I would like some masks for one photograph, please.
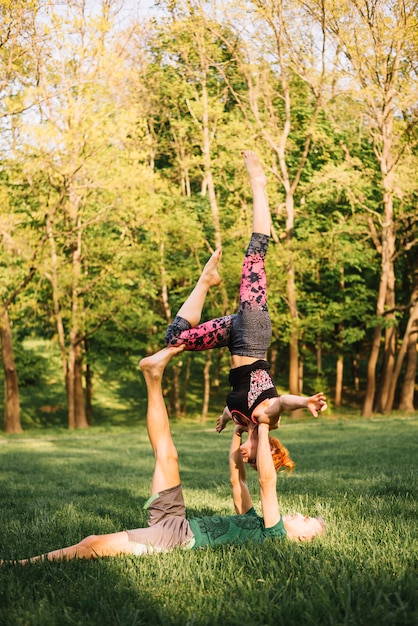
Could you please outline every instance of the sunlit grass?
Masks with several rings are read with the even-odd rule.
[[[286,418],[279,434],[297,464],[293,476],[279,478],[279,497],[283,512],[301,511],[324,516],[328,525],[327,535],[311,544],[297,545],[288,541],[270,542],[262,546],[227,547],[154,555],[143,558],[126,557],[89,562],[45,563],[24,567],[8,566],[0,569],[0,623],[7,625],[118,624],[281,625],[338,624],[393,626],[417,623],[416,575],[417,555],[416,522],[416,467],[417,417],[405,419],[292,421]],[[56,429],[43,431],[43,435],[1,438],[0,453],[0,558],[17,559],[76,542],[87,534],[111,532],[146,524],[146,516],[141,506],[148,496],[153,459],[143,422],[136,428],[101,429],[58,435]],[[229,435],[214,433],[211,423],[204,427],[176,422],[171,423],[180,456],[185,495],[190,515],[232,513],[227,460]],[[259,511],[257,476],[252,472],[249,483]]]

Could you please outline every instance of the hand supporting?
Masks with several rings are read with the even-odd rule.
[[[238,425],[235,426],[231,442],[229,458],[230,474],[230,479],[232,490],[234,506],[237,514],[241,514],[245,513],[253,506],[246,480],[246,469],[243,460],[240,448],[241,442],[242,427]]]
[[[276,491],[277,480],[277,476],[271,453],[268,432],[269,434],[269,428],[268,424],[259,424],[258,429],[257,469],[259,474],[260,494],[264,523],[266,527],[274,526],[280,520],[280,514]]]
[[[232,420],[232,417],[230,412],[227,406],[226,405],[223,412],[218,418],[216,428],[216,430],[219,434],[225,428],[228,421]]]

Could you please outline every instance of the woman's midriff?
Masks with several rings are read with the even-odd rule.
[[[257,358],[237,355],[232,355],[231,358],[231,369],[234,369],[245,365],[249,365],[261,359],[259,358],[261,357]],[[266,358],[265,356],[264,359]]]

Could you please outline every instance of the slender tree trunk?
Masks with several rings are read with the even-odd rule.
[[[293,267],[288,269],[288,274],[287,291],[291,324],[289,351],[289,390],[291,394],[299,395],[301,392],[299,370],[299,341],[298,318],[296,287],[294,277],[294,270]]]
[[[285,159],[285,136],[282,142],[280,160],[285,189],[286,189],[286,239],[285,244],[287,248],[288,257],[287,268],[287,295],[290,318],[289,361],[289,390],[290,394],[298,395],[301,393],[299,363],[299,318],[297,302],[297,290],[295,278],[295,271],[293,263],[292,254],[290,248],[293,237],[294,221],[294,200],[293,193],[290,188],[287,166]],[[289,93],[288,97],[290,101]]]
[[[354,390],[357,394],[360,390],[360,355],[358,352],[354,357],[352,361],[352,366],[353,384]]]
[[[393,201],[391,188],[392,186],[392,175],[384,177],[384,183],[385,191],[384,195],[385,213],[385,222],[387,226],[387,230],[385,234],[385,248],[382,271],[386,273],[387,278],[386,283],[386,289],[385,308],[389,311],[394,311],[396,306],[395,287],[395,277],[393,260],[395,251],[395,236],[393,228]],[[388,402],[389,389],[392,383],[395,364],[396,347],[397,339],[397,328],[395,314],[394,312],[385,314],[385,321],[387,325],[385,329],[385,339],[383,359],[380,377],[380,382],[375,404],[375,407],[378,412],[384,412]]]
[[[68,359],[68,364],[66,385],[67,393],[68,415],[68,428],[71,430],[75,429],[76,424],[75,413],[75,349],[74,344],[70,336],[70,343]]]
[[[321,338],[322,337],[318,336],[317,341],[316,351],[317,371],[317,375],[321,378],[323,373],[322,362],[322,343]]]
[[[411,298],[411,307],[410,317],[408,321],[409,333],[404,333],[407,340],[406,353],[407,359],[403,383],[400,396],[399,409],[410,412],[414,411],[414,401],[417,367],[417,350],[418,328],[417,310],[418,304],[418,269],[415,269],[413,277],[413,288]]]
[[[336,368],[336,375],[335,390],[334,403],[336,407],[340,407],[342,403],[343,376],[344,370],[344,360],[343,355],[339,354],[337,357]]]
[[[93,396],[93,374],[91,366],[90,367],[89,356],[90,346],[87,338],[83,340],[84,351],[87,356],[85,360],[84,374],[85,384],[85,406],[86,416],[89,426],[92,422],[93,408],[93,404],[92,400]]]
[[[216,391],[217,392],[219,391],[220,383],[221,361],[222,361],[222,351],[220,350],[216,350],[215,353],[215,373],[213,377],[212,375],[212,386]]]
[[[58,284],[58,257],[56,249],[56,241],[55,241],[53,225],[54,210],[50,210],[47,217],[46,226],[48,240],[50,245],[51,265],[51,273],[47,273],[46,275],[52,286],[52,296],[55,322],[57,330],[58,339],[60,350],[64,382],[67,390],[68,378],[68,372],[67,353],[64,326],[61,313],[60,304]]]
[[[172,374],[171,387],[171,391],[169,395],[170,401],[170,413],[179,416],[182,414],[180,395],[180,379],[181,363],[175,363],[171,370]],[[161,242],[159,246],[160,258],[161,293],[165,316],[167,323],[167,327],[171,322],[172,318],[171,309],[169,304],[167,282],[165,264],[165,249],[164,242]]]
[[[377,326],[374,330],[371,348],[367,366],[367,384],[365,397],[362,410],[362,417],[370,417],[373,413],[373,408],[376,385],[376,368],[379,354],[381,337],[381,327]]]
[[[382,234],[382,252],[381,275],[379,286],[376,308],[376,313],[377,317],[383,319],[385,308],[385,304],[387,300],[388,283],[391,279],[393,268],[393,247],[394,243],[393,226],[392,203],[386,202],[387,215],[385,212],[385,217],[384,226]],[[366,394],[361,414],[365,417],[370,417],[374,409],[376,385],[376,370],[381,344],[382,328],[380,324],[374,328],[373,336],[367,369],[367,383]]]
[[[71,315],[71,326],[69,336],[69,357],[67,394],[68,398],[68,427],[71,429],[88,428],[88,423],[86,415],[82,382],[83,353],[81,346],[82,339],[80,326],[82,302],[79,289],[81,272],[82,240],[83,231],[82,214],[80,207],[80,199],[75,189],[71,188],[69,193],[70,201],[70,211],[73,227],[73,231],[76,235],[72,255]]]
[[[12,337],[7,307],[2,307],[0,321],[0,337],[1,343],[2,361],[4,372],[4,390],[5,396],[4,419],[4,432],[11,434],[15,434],[23,432],[20,420],[20,403],[17,371],[15,364]]]
[[[212,351],[208,350],[206,353],[206,359],[204,369],[204,387],[203,402],[200,423],[203,424],[206,422],[208,412],[210,395],[210,387],[211,389],[210,380],[210,371],[212,359]]]
[[[414,400],[417,370],[417,349],[418,327],[418,323],[416,321],[409,338],[407,352],[407,360],[406,367],[400,398],[399,409],[404,411],[411,412],[415,411]]]
[[[183,383],[182,399],[181,410],[182,415],[186,415],[187,411],[187,399],[188,385],[190,378],[191,364],[193,360],[193,356],[190,352],[184,355],[186,359],[186,365],[184,378]]]
[[[418,320],[418,300],[411,309],[409,318],[402,344],[397,357],[396,364],[391,380],[384,409],[384,413],[390,413],[392,409],[393,405],[398,378],[400,373],[404,358],[407,352],[411,334],[414,334],[413,329]]]
[[[278,350],[277,343],[273,342],[270,347],[269,352],[269,356],[268,358],[271,365],[271,369],[270,372],[273,379],[274,380],[276,379],[277,373],[277,368]]]
[[[92,400],[93,396],[93,376],[90,364],[87,362],[85,366],[85,370],[84,374],[85,380],[85,402],[86,416],[89,426],[92,422],[93,412],[93,404]]]
[[[84,392],[83,387],[83,353],[81,345],[81,342],[78,342],[75,349],[74,385],[75,422],[75,427],[78,429],[88,428],[89,426],[86,413]]]
[[[385,312],[385,304],[388,310],[394,310],[396,302],[394,264],[395,242],[393,195],[394,191],[394,179],[396,168],[396,163],[393,152],[393,124],[397,83],[399,77],[401,41],[398,37],[393,53],[393,61],[388,65],[386,57],[381,55],[380,27],[374,31],[377,37],[375,41],[377,57],[382,63],[381,68],[387,77],[380,95],[382,102],[380,106],[371,89],[367,90],[370,114],[376,125],[378,131],[374,136],[374,150],[379,163],[381,175],[381,183],[383,194],[383,220],[381,250],[381,275],[376,310],[377,317],[382,317]],[[379,412],[384,409],[394,366],[396,337],[396,327],[394,321],[394,314],[388,314],[386,320],[389,324],[385,332],[385,351],[378,397],[375,400],[376,378],[376,367],[380,350],[381,326],[375,328],[368,368],[368,381],[365,401],[362,412],[363,416],[370,416],[374,403]]]
[[[202,129],[202,146],[204,169],[204,177],[205,185],[207,189],[212,216],[215,236],[215,245],[217,249],[222,246],[222,239],[219,215],[219,210],[216,197],[216,192],[212,172],[211,145],[211,137],[209,123],[209,106],[206,82],[204,78],[202,81],[202,102],[203,106]],[[228,310],[228,297],[225,285],[222,282],[219,288],[222,296],[222,308],[223,314]]]

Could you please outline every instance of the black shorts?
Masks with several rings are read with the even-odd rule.
[[[232,388],[227,397],[227,404],[234,422],[246,426],[246,422],[251,421],[256,423],[258,422],[251,417],[256,407],[267,398],[275,398],[279,396],[272,378],[269,372],[270,368],[270,364],[264,360],[258,360],[251,364],[231,369],[229,379]]]

